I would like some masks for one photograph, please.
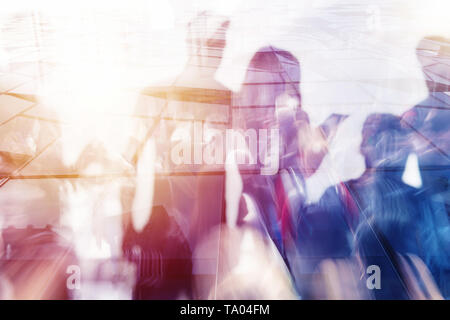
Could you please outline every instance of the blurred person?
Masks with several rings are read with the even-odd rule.
[[[450,68],[446,62],[449,56],[450,39],[437,36],[429,36],[422,39],[417,46],[416,51],[417,57],[421,65],[429,93],[428,97],[402,115],[402,124],[411,131],[410,138],[414,147],[413,152],[417,160],[420,171],[419,181],[421,185],[421,191],[425,193],[429,199],[432,214],[429,218],[431,223],[435,225],[435,231],[439,240],[428,238],[429,243],[439,243],[443,251],[434,250],[434,256],[429,258],[426,262],[437,282],[440,288],[447,288],[450,274],[448,268],[442,269],[442,265],[449,265],[450,259],[450,226],[449,219],[450,213],[447,205],[449,192],[448,184],[449,176],[447,167],[450,161],[450,134],[449,127],[450,115],[448,109],[450,102],[449,97],[445,92],[449,91],[448,81],[450,74]]]
[[[418,45],[416,51],[418,59],[422,66],[424,77],[428,88],[429,94],[427,98],[416,105],[402,115],[402,125],[412,130],[411,138],[414,144],[414,152],[417,153],[423,187],[427,191],[430,196],[437,196],[446,192],[446,182],[448,178],[447,170],[443,169],[449,164],[450,150],[449,135],[448,124],[450,120],[450,115],[447,109],[449,105],[450,101],[445,92],[450,90],[448,84],[445,84],[445,79],[449,79],[450,75],[450,67],[445,63],[445,59],[449,57],[450,39],[446,39],[439,37],[426,37],[421,40]]]
[[[436,213],[428,195],[419,188],[406,184],[404,178],[408,156],[412,149],[407,130],[401,124],[401,119],[393,115],[375,114],[367,119],[364,125],[361,151],[366,160],[367,171],[358,179],[346,183],[360,211],[360,223],[356,232],[356,252],[365,266],[376,265],[382,270],[381,281],[385,285],[379,290],[373,290],[373,296],[378,299],[405,299],[414,298],[414,294],[409,291],[410,281],[422,283],[420,279],[411,279],[404,273],[409,267],[414,268],[408,256],[414,255],[424,262],[428,269],[433,270],[436,256],[438,256],[440,268],[445,267],[448,257],[440,237],[434,217]],[[431,278],[427,282],[433,282]]]
[[[270,236],[274,241],[284,258],[286,258],[286,244],[291,242],[295,237],[295,222],[306,196],[304,178],[314,172],[325,153],[324,147],[326,139],[319,128],[315,129],[310,126],[307,114],[301,109],[300,78],[300,65],[297,59],[289,52],[271,46],[262,48],[254,55],[249,64],[244,82],[240,91],[233,96],[233,127],[245,130],[275,129],[279,131],[279,141],[269,141],[269,146],[267,150],[259,150],[259,154],[267,158],[271,157],[270,148],[279,148],[279,170],[273,175],[265,175],[261,174],[259,165],[251,168],[240,167],[243,181],[243,193],[253,198],[261,213],[262,218]]]
[[[429,297],[440,297],[436,292],[433,277],[428,277],[425,271],[425,280],[412,278],[405,273],[419,263],[433,271],[432,257],[440,257],[442,261],[446,254],[439,237],[433,217],[435,213],[428,196],[415,187],[404,183],[408,156],[413,149],[409,137],[409,131],[403,127],[399,117],[385,114],[375,114],[368,117],[363,128],[361,150],[366,162],[366,170],[360,178],[343,182],[336,186],[328,188],[318,203],[307,206],[300,218],[298,233],[298,255],[295,270],[301,273],[312,272],[331,286],[321,293],[317,289],[317,283],[307,284],[299,283],[300,294],[304,297],[313,297],[317,295],[331,298],[348,297],[364,297],[372,295],[376,298],[389,299],[411,298],[426,295],[416,288],[413,294],[407,289],[423,282],[433,293]],[[331,276],[336,268],[341,269],[352,279],[358,278],[358,274],[366,274],[365,269],[372,265],[380,266],[382,273],[382,290],[366,291],[364,285],[357,282],[353,296],[343,283]],[[410,254],[418,257],[412,266],[408,261]],[[360,270],[355,265],[354,253],[356,253],[356,261],[361,261]],[[408,168],[407,174],[415,174],[410,172],[415,168]],[[337,258],[344,262],[344,264],[334,262]],[[367,280],[367,275],[362,278]]]
[[[327,140],[331,139],[342,117],[332,116],[317,129],[310,126],[308,116],[301,108],[300,79],[300,65],[297,59],[290,53],[274,47],[266,47],[259,50],[250,61],[246,77],[241,90],[233,97],[233,126],[245,130],[274,128],[279,130],[279,141],[270,141],[267,150],[259,150],[267,157],[273,155],[267,154],[274,145],[279,149],[279,170],[273,175],[262,175],[258,166],[251,168],[240,166],[243,186],[242,191],[244,196],[252,200],[262,225],[263,235],[269,237],[273,240],[294,280],[296,289],[302,298],[312,298],[314,289],[305,279],[305,275],[312,274],[324,258],[347,258],[351,253],[351,244],[349,240],[349,228],[346,221],[345,207],[334,189],[325,195],[320,203],[315,205],[308,205],[308,190],[304,181],[316,171],[327,151]],[[245,209],[240,216],[241,225],[245,226]]]
[[[223,168],[212,170],[202,162],[174,163],[170,147],[175,143],[186,144],[190,150],[203,150],[208,142],[197,141],[191,137],[196,121],[202,123],[202,129],[211,122],[217,121],[214,117],[218,107],[225,109],[229,108],[230,90],[215,80],[215,73],[220,65],[226,42],[226,33],[230,22],[225,17],[213,15],[207,12],[201,12],[187,25],[188,60],[184,69],[167,87],[148,87],[142,90],[142,96],[153,97],[142,101],[135,107],[138,114],[151,114],[156,119],[143,129],[146,134],[136,143],[130,143],[133,156],[131,160],[135,168],[135,186],[122,191],[124,212],[129,213],[129,218],[124,218],[125,232],[123,246],[124,254],[129,257],[133,256],[133,243],[142,249],[142,257],[146,257],[169,240],[173,242],[171,247],[159,255],[164,273],[179,268],[182,276],[163,275],[172,278],[172,284],[168,283],[168,278],[160,279],[154,284],[143,283],[150,275],[138,275],[137,284],[134,291],[134,299],[147,299],[192,297],[188,275],[192,276],[191,253],[213,227],[225,222],[224,207],[224,188],[225,180]],[[148,230],[155,230],[153,224],[159,220],[166,222],[160,226],[168,229],[159,231],[158,235],[151,235]],[[172,258],[178,254],[185,260],[177,264]],[[160,98],[165,101],[160,105],[154,102]],[[217,253],[207,253],[208,257]],[[174,283],[176,276],[179,284]],[[181,157],[188,156],[183,153]]]
[[[130,222],[125,231],[125,237],[123,240],[123,251],[126,258],[136,265],[137,271],[137,276],[136,283],[133,290],[133,299],[145,300],[152,299],[168,299],[189,298],[192,296],[191,289],[191,279],[192,269],[191,250],[187,241],[180,228],[173,217],[170,217],[163,206],[152,207],[152,213],[149,221],[141,232],[136,232]]]
[[[83,275],[75,299],[110,299],[120,297],[124,299],[130,298],[128,291],[131,283],[125,278],[133,276],[132,268],[127,264],[122,255],[121,246],[123,235],[122,224],[121,189],[131,184],[130,179],[126,177],[132,172],[129,164],[118,154],[108,151],[101,140],[94,139],[82,149],[76,162],[69,168],[75,172],[73,179],[64,179],[60,189],[60,201],[62,208],[61,226],[65,232],[65,236],[70,240],[77,257],[79,267]],[[105,290],[103,285],[106,280],[111,287]]]
[[[14,180],[9,178],[16,176],[24,169],[33,166],[33,170],[46,172],[43,164],[38,162],[30,164],[45,148],[53,144],[60,134],[60,127],[47,119],[25,118],[16,117],[8,123],[9,127],[3,134],[4,141],[1,159],[4,177],[0,195],[0,206],[2,210],[0,237],[0,297],[7,299],[73,299],[77,293],[68,284],[70,277],[70,267],[78,265],[79,260],[66,232],[65,228],[61,226],[64,214],[63,201],[60,197],[61,185],[59,181],[55,179],[44,180],[38,179],[28,179]],[[44,103],[38,106],[47,111],[46,115],[50,118],[54,116]],[[49,161],[58,162],[59,150],[56,146],[56,156]],[[11,170],[4,170],[7,166]]]

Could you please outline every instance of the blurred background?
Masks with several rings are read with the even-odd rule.
[[[187,1],[175,0],[85,1],[20,0],[1,6],[0,25],[0,298],[7,299],[446,299],[450,298],[449,149],[447,110],[450,106],[450,30],[448,1],[321,0],[307,1]],[[261,175],[259,165],[243,166],[237,162],[175,164],[171,147],[178,143],[200,144],[201,151],[223,142],[213,136],[228,129],[270,129],[280,130],[279,169],[272,177]],[[381,288],[370,289],[372,264],[381,268]],[[195,140],[195,123],[200,123],[204,137]]]

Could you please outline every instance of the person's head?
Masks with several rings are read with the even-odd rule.
[[[274,125],[277,123],[292,123],[301,105],[301,97],[299,88],[300,78],[300,64],[296,57],[290,53],[281,49],[271,46],[260,48],[256,53],[255,53],[248,66],[246,75],[239,94],[237,98],[234,102],[237,106],[244,108],[251,108],[252,115],[251,119],[245,119],[247,127],[253,127],[266,128]]]
[[[401,121],[399,117],[389,114],[372,114],[365,121],[362,132],[363,139],[360,147],[361,153],[365,158],[367,168],[386,168],[399,169],[404,167],[407,157],[410,151],[410,146],[408,142],[406,129],[401,126]]]
[[[250,62],[248,67],[243,89],[243,93],[247,95],[249,104],[263,106],[274,106],[278,103],[280,107],[299,107],[301,103],[301,97],[299,88],[300,80],[300,64],[296,57],[289,52],[283,50],[272,46],[268,46],[260,49],[253,57]]]
[[[442,63],[440,60],[444,58],[449,59],[450,57],[450,39],[439,36],[427,36],[420,40],[416,48],[416,52],[419,63],[421,64],[427,86],[430,92],[439,91],[450,91],[448,84],[437,82],[429,77],[428,73],[435,74],[439,76],[448,78],[450,74],[450,68],[446,63]],[[437,89],[443,86],[447,87],[446,88]]]
[[[220,63],[226,43],[226,35],[230,21],[225,17],[211,14],[207,12],[202,12],[196,16],[193,20],[189,22],[187,27],[188,29],[187,39],[188,51],[191,59],[193,58],[195,62],[201,65],[207,63],[209,67],[218,67]]]

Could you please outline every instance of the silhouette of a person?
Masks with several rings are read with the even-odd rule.
[[[315,141],[320,145],[324,144],[325,136],[314,134],[314,129],[310,126],[308,116],[301,108],[300,77],[300,64],[297,58],[289,52],[272,46],[259,49],[250,61],[242,88],[233,98],[233,126],[245,130],[275,129],[279,131],[279,141],[268,141],[279,149],[279,170],[273,175],[261,175],[260,170],[260,163],[255,170],[247,170],[243,166],[240,171],[243,181],[243,193],[253,198],[263,224],[269,235],[273,240],[287,263],[289,251],[295,250],[296,226],[299,212],[303,210],[303,205],[305,198],[304,178],[314,172],[320,163],[325,153],[324,149],[313,150],[312,145]]]
[[[224,171],[202,175],[202,171],[209,170],[201,163],[183,163],[179,165],[173,164],[171,159],[164,158],[171,154],[169,143],[176,132],[181,123],[192,125],[196,120],[202,124],[211,120],[211,113],[214,113],[213,107],[222,108],[218,113],[228,115],[228,109],[230,104],[231,92],[213,78],[221,61],[226,42],[226,33],[229,23],[224,17],[213,16],[205,12],[200,14],[189,23],[187,41],[189,56],[185,68],[169,86],[145,88],[141,94],[166,100],[156,120],[150,128],[141,146],[137,148],[135,162],[146,161],[141,155],[146,143],[155,136],[158,161],[170,163],[163,168],[168,174],[154,176],[154,196],[149,194],[148,198],[152,200],[146,214],[150,218],[140,233],[134,230],[129,222],[131,215],[126,215],[124,219],[125,232],[123,249],[126,256],[131,259],[136,248],[140,248],[137,262],[159,253],[163,276],[169,274],[168,278],[158,278],[159,284],[146,280],[156,278],[151,275],[152,269],[145,269],[146,274],[138,276],[134,299],[174,298],[182,292],[191,297],[190,283],[185,276],[192,271],[192,253],[200,240],[209,233],[213,227],[222,223],[224,203]],[[189,142],[190,150],[195,150],[197,141],[193,138]],[[183,259],[177,262],[173,259],[177,254]],[[164,246],[168,241],[172,243],[169,250]],[[163,221],[157,229],[151,225]],[[150,234],[155,232],[158,234],[157,239]],[[181,275],[175,271],[180,269]],[[172,233],[177,229],[176,236]],[[179,284],[175,283],[178,276]],[[136,190],[141,187],[137,185]]]

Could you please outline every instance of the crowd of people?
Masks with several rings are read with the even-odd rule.
[[[186,69],[171,86],[165,98],[194,103],[214,102],[230,107],[228,127],[238,130],[276,129],[279,133],[277,141],[268,141],[278,146],[278,171],[274,174],[261,174],[261,164],[243,165],[233,160],[233,155],[240,152],[250,157],[248,146],[234,151],[220,169],[209,171],[204,167],[191,173],[184,171],[157,177],[153,162],[167,155],[167,141],[157,138],[171,136],[176,131],[160,113],[147,131],[140,145],[134,141],[130,163],[134,166],[135,184],[121,190],[122,213],[120,224],[122,235],[117,256],[134,267],[131,299],[440,299],[450,297],[450,227],[448,203],[449,156],[450,148],[448,104],[430,108],[425,100],[401,115],[375,113],[365,118],[360,151],[365,160],[365,171],[359,178],[331,184],[316,202],[310,196],[312,186],[306,181],[316,173],[327,153],[335,132],[347,115],[334,114],[318,127],[313,126],[302,106],[300,61],[290,52],[271,46],[259,49],[249,63],[243,84],[238,92],[231,92],[213,78],[222,58],[229,21],[223,21],[208,39],[195,31],[204,15],[192,23],[188,41],[191,55]],[[29,261],[53,253],[60,265],[48,262],[37,270],[59,270],[53,280],[59,283],[46,298],[73,298],[66,286],[65,267],[78,263],[70,244],[60,245],[50,228],[44,232],[24,231],[19,235],[11,230],[2,234],[2,258],[0,294],[7,298],[8,286],[19,287],[27,272],[17,271],[30,268]],[[198,87],[198,78],[213,89],[201,99],[201,91],[185,90]],[[427,81],[430,95],[436,91],[436,83]],[[414,183],[404,177],[418,175]],[[158,90],[143,90],[157,96]],[[29,292],[34,292],[33,287],[24,285]],[[42,299],[43,295],[24,295]],[[264,156],[269,150],[257,150]]]

